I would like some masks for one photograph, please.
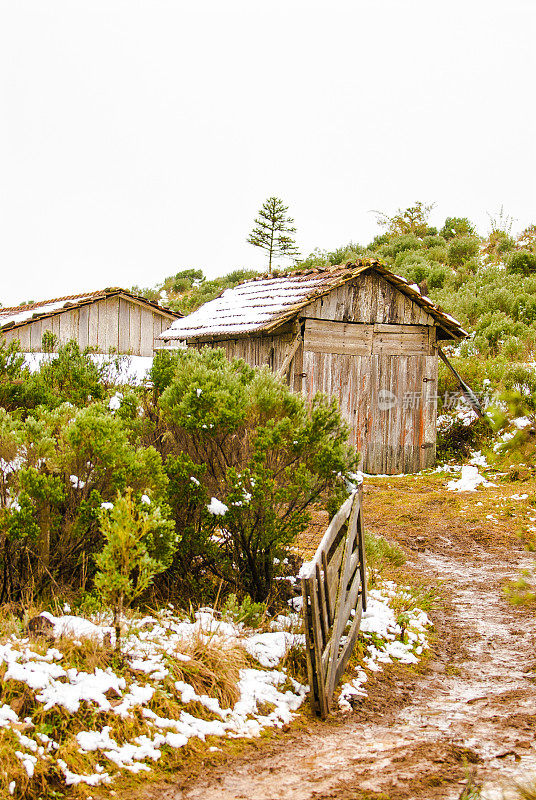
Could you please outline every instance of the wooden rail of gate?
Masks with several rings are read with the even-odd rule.
[[[306,639],[307,663],[311,705],[314,711],[324,718],[328,715],[333,694],[355,645],[360,626],[362,611],[366,609],[366,572],[362,510],[362,486],[357,489],[345,502],[332,520],[312,560],[302,568],[301,580]],[[351,621],[350,630],[345,633],[346,626]]]

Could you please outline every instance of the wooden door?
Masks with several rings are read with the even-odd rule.
[[[351,428],[350,441],[361,454],[361,469],[374,474],[392,474],[414,472],[433,465],[435,457],[437,373],[437,358],[434,347],[436,330],[422,326],[396,326],[331,323],[329,332],[324,321],[306,320],[303,360],[304,381],[302,390],[310,402],[318,391],[336,397],[343,417]]]

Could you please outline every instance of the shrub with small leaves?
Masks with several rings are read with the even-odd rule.
[[[248,627],[259,627],[262,623],[266,616],[266,604],[253,602],[247,594],[240,603],[235,593],[233,593],[228,596],[222,609],[222,617],[227,620],[237,623],[242,623]]]
[[[515,273],[523,275],[530,275],[536,272],[536,253],[528,250],[520,250],[510,254],[507,259],[507,271],[510,273]]]
[[[160,398],[163,434],[159,445],[169,479],[169,496],[178,529],[185,532],[173,569],[190,565],[202,575],[207,570],[238,594],[249,594],[255,602],[265,602],[272,591],[274,579],[280,572],[289,547],[307,526],[313,504],[324,503],[333,511],[346,495],[344,476],[355,468],[356,455],[347,444],[347,427],[342,421],[336,404],[318,396],[309,408],[302,397],[293,393],[268,370],[255,370],[239,360],[229,363],[222,350],[207,348],[200,351],[191,349],[177,353],[177,363],[171,382]],[[179,569],[175,574],[184,581],[184,573]]]
[[[447,255],[449,265],[453,267],[459,267],[477,255],[479,251],[479,239],[474,236],[464,236],[457,238],[451,238],[448,248]]]

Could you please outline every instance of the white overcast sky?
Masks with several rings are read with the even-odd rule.
[[[371,208],[391,212],[419,200],[437,203],[432,220],[440,224],[446,215],[468,215],[484,231],[502,203],[518,229],[536,220],[535,167],[536,155],[536,3],[532,0],[423,0],[331,0],[264,0],[0,0],[0,302],[7,305],[111,286],[152,285],[180,269],[197,266],[213,277],[235,268],[264,266],[264,254],[245,242],[260,204],[270,195],[281,196],[295,220],[301,253],[333,248],[352,240],[367,244],[378,231]]]

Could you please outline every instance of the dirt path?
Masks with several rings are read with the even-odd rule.
[[[319,724],[310,731],[285,738],[256,754],[242,757],[183,790],[175,788],[165,792],[166,800],[237,800],[244,797],[259,800],[364,800],[372,797],[388,800],[455,800],[463,790],[467,766],[484,789],[482,798],[502,798],[499,788],[510,777],[536,773],[536,677],[535,666],[536,616],[521,608],[512,607],[503,599],[502,586],[507,577],[513,577],[529,560],[522,548],[497,551],[470,540],[460,549],[460,541],[450,542],[444,532],[436,540],[436,546],[412,555],[410,566],[432,581],[442,580],[452,593],[448,609],[434,614],[438,637],[436,654],[424,676],[413,676],[414,690],[406,692],[409,672],[385,686],[391,701],[382,708],[380,681],[374,702],[374,691],[357,712],[340,723]]]

